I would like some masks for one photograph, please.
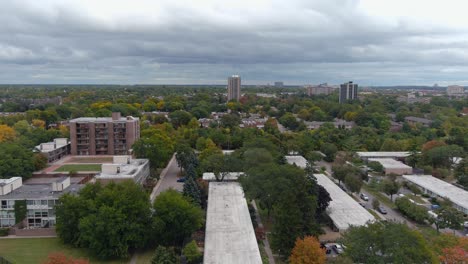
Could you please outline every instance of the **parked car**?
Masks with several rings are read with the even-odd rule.
[[[464,223],[464,227],[467,228],[468,228],[468,221],[465,221]]]
[[[376,209],[382,214],[387,214],[387,212],[385,208],[381,206],[380,206]]]
[[[337,254],[341,254],[344,253],[344,249],[342,245],[338,244],[334,244],[332,247],[332,248]]]
[[[360,205],[365,208],[366,205],[364,204],[366,203],[360,202],[359,203]]]
[[[180,177],[182,178],[177,179],[177,182],[185,182],[186,178],[184,177]]]
[[[368,201],[369,199],[369,198],[366,194],[362,193],[361,192],[360,197],[361,199],[365,201]]]
[[[321,243],[320,246],[322,249],[325,249],[327,255],[330,254],[331,254],[331,250],[329,244],[327,244]]]

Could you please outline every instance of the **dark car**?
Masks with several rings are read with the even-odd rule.
[[[381,206],[380,206],[376,209],[382,214],[387,214],[387,212],[385,208]]]
[[[186,178],[184,177],[177,179],[177,182],[185,182]]]

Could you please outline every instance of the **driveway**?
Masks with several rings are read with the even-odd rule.
[[[182,192],[183,190],[183,185],[185,185],[181,182],[177,182],[178,177],[177,176],[180,171],[180,169],[175,158],[174,154],[167,166],[161,174],[160,179],[157,184],[154,188],[150,196],[151,203],[155,201],[153,200],[162,192],[172,188],[178,191]]]

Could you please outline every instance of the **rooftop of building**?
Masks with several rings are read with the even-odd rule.
[[[407,116],[409,117],[405,117],[405,120],[410,121],[421,123],[425,123],[429,124],[433,121],[425,118],[416,117],[412,116]]]
[[[216,264],[220,263],[227,264],[241,263],[250,264],[261,264],[262,261],[246,200],[241,186],[236,182],[210,182],[209,189],[207,215],[205,238],[204,261],[205,264]]]
[[[70,141],[66,138],[55,138],[53,142],[49,142],[43,143],[40,144],[35,147],[35,151],[43,152],[44,153],[51,152],[57,149],[61,148],[70,144]]]
[[[356,152],[357,155],[362,158],[379,157],[389,157],[402,158],[410,156],[412,154],[409,152],[398,152],[384,151],[382,152]]]
[[[108,179],[123,178],[127,178],[132,179],[145,165],[149,163],[149,159],[134,159],[129,156],[123,155],[125,156],[113,156],[113,163],[102,163],[102,172],[95,176],[96,179]]]
[[[1,199],[8,200],[16,200],[21,199],[30,200],[34,199],[38,200],[40,199],[44,200],[49,199],[56,199],[65,193],[76,193],[85,186],[82,184],[72,183],[66,188],[62,191],[53,191],[53,183],[61,183],[65,181],[68,177],[59,177],[49,181],[51,183],[35,183],[37,184],[24,183],[24,184],[5,195],[0,196]]]
[[[398,168],[413,168],[401,162],[394,159],[388,158],[369,158],[369,161],[373,161],[378,162],[385,168],[387,169]]]
[[[440,196],[448,199],[453,202],[453,203],[468,209],[468,192],[451,184],[430,175],[403,175],[403,178],[424,188]]]
[[[139,118],[138,117],[128,116],[126,117],[121,117],[117,119],[113,119],[112,117],[82,117],[70,120],[71,123],[75,122],[76,123],[87,123],[114,122],[125,122],[129,120],[139,120]]]
[[[340,231],[346,230],[351,226],[362,226],[366,224],[375,220],[374,216],[371,214],[356,201],[345,192],[343,190],[324,174],[313,174],[317,179],[318,184],[325,188],[330,195],[332,200],[327,208],[327,212],[335,225]]]
[[[289,156],[285,156],[286,160],[288,164],[294,165],[294,164],[300,168],[301,168],[305,169],[307,166],[307,161],[303,156],[297,155],[287,155]]]

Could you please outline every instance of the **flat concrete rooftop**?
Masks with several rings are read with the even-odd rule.
[[[204,258],[204,264],[261,264],[262,260],[260,254],[244,193],[238,182],[209,182],[209,189],[205,241]]]
[[[307,167],[307,161],[304,157],[299,155],[294,155],[296,156],[285,156],[287,163],[293,165],[295,164],[298,167],[304,169]]]
[[[325,188],[330,195],[332,200],[327,208],[327,212],[330,217],[337,228],[341,231],[347,230],[350,226],[362,226],[367,224],[367,222],[376,220],[372,214],[371,214],[356,201],[345,192],[343,190],[324,174],[313,174],[317,179],[318,184]]]

